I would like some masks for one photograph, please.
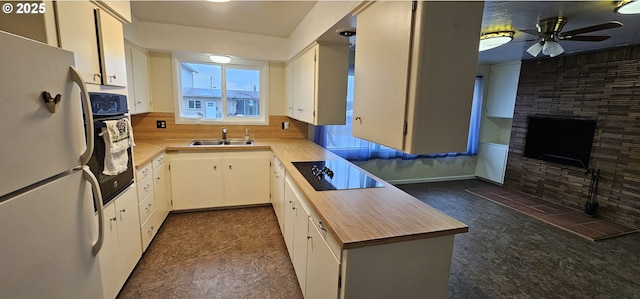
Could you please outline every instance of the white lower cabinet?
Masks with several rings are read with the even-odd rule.
[[[165,163],[165,155],[163,154],[152,160],[154,183],[154,194],[156,205],[156,216],[158,224],[162,224],[171,210],[170,185],[167,172],[167,163]]]
[[[103,286],[103,294],[105,298],[115,298],[131,272],[135,267],[142,254],[137,195],[136,185],[133,185],[108,205],[104,207],[104,239],[103,246],[99,254]]]
[[[309,218],[307,248],[306,282],[305,299],[337,298],[339,290],[340,261],[333,253],[328,243],[322,235],[324,231],[315,224],[312,218]]]
[[[299,190],[294,182],[287,178],[284,191],[285,204],[283,236],[297,277],[303,294],[305,298],[322,298],[338,298],[340,267],[340,248],[338,244],[322,225],[322,223],[310,207],[305,197]]]
[[[269,187],[270,151],[240,151],[236,152],[179,152],[170,154],[171,191],[173,204],[173,210],[185,210],[257,204],[264,204],[269,203]]]
[[[270,196],[272,205],[281,231],[283,231],[284,225],[284,211],[285,203],[284,199],[285,177],[285,171],[284,167],[278,158],[273,153],[271,164],[271,185]]]
[[[478,148],[476,171],[476,176],[501,184],[504,182],[504,179],[506,167],[509,148],[508,145],[492,143],[480,142]]]
[[[174,210],[198,209],[203,208],[218,207],[222,206],[222,162],[220,158],[203,157],[199,157],[199,154],[184,154],[180,153],[170,159],[170,166],[172,197]]]
[[[309,209],[303,203],[305,200],[295,185],[287,179],[285,185],[284,194],[285,204],[284,221],[285,225],[283,234],[285,238],[285,242],[300,286],[304,295],[305,293],[306,284],[307,252],[307,248]]]

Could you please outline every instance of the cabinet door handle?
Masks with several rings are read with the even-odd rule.
[[[142,171],[143,175],[146,175],[148,173],[148,169],[146,168]]]
[[[144,190],[147,191],[148,191],[149,187],[150,189],[150,184],[146,184],[144,187]]]
[[[114,79],[115,81],[116,77],[117,79],[116,74],[112,75],[107,77]]]
[[[355,119],[356,120],[360,120],[361,122],[362,118],[360,116],[356,116]]]
[[[153,231],[154,227],[152,225],[148,231],[148,234],[151,234]]]
[[[125,213],[126,211],[126,209],[121,209],[120,211],[121,213]]]
[[[324,227],[322,221],[320,221],[319,220],[318,225],[320,229],[321,230],[325,232],[327,232],[327,231]]]
[[[109,220],[114,222],[118,219],[115,217],[111,218]]]
[[[228,166],[230,170],[232,169],[232,165],[230,165]]]
[[[217,170],[217,166],[214,165],[213,168],[215,170]]]

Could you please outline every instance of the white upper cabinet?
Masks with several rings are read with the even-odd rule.
[[[97,15],[99,19],[99,26],[101,54],[100,60],[103,68],[103,85],[120,86],[127,86],[126,69],[123,28],[122,23],[114,17],[104,11],[99,10]]]
[[[149,82],[149,65],[147,52],[129,43],[125,43],[126,67],[128,93],[129,109],[131,114],[145,113],[151,111],[151,100]]]
[[[355,60],[353,136],[368,140],[409,153],[461,152],[466,150],[468,132],[477,62],[477,54],[484,2],[390,1],[386,2],[374,2],[356,12],[358,25]]]
[[[348,67],[348,45],[333,45],[315,44],[295,58],[287,66],[285,72],[287,87],[287,115],[298,120],[315,125],[344,124],[346,115],[346,98]]]
[[[86,83],[101,84],[101,77],[98,42],[98,37],[96,33],[95,20],[95,6],[87,2],[58,1],[56,4],[58,16],[58,28],[61,47],[74,52],[76,61],[76,65]]]
[[[92,0],[96,5],[109,11],[120,19],[124,22],[129,23],[132,21],[130,2],[129,0]]]
[[[512,118],[513,116],[519,80],[521,62],[519,61],[499,64],[491,66],[491,69],[488,88],[487,100],[485,108],[485,115],[489,117],[506,118]]]
[[[56,5],[58,17],[58,30],[61,47],[74,52],[76,57],[76,66],[87,83],[125,87],[127,83],[122,23],[105,11],[98,8],[89,2],[79,1],[57,1]]]

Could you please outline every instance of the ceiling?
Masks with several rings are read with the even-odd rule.
[[[612,21],[620,21],[624,25],[618,28],[594,32],[593,35],[611,35],[612,37],[607,40],[599,42],[588,42],[564,40],[559,42],[567,53],[581,52],[632,44],[640,44],[640,14],[630,15],[616,14],[614,10],[616,1],[490,1],[485,4],[482,29],[482,33],[500,30],[515,30],[514,40],[505,45],[479,53],[479,62],[494,63],[519,60],[534,59],[525,51],[536,41],[526,41],[537,37],[516,30],[536,30],[536,24],[538,20],[550,17],[562,16],[568,19],[562,31],[571,30]],[[542,57],[541,53],[538,57]]]
[[[293,31],[315,4],[315,1],[234,1],[222,3],[203,1],[139,1],[133,0],[131,3],[132,13],[135,18],[140,21],[162,23],[236,32],[287,38]]]
[[[546,17],[562,16],[568,19],[563,31],[571,30],[615,20],[623,23],[623,27],[595,32],[594,35],[612,35],[610,39],[601,42],[559,41],[567,53],[581,52],[632,44],[640,44],[640,15],[623,15],[614,13],[615,1],[487,1],[485,5],[482,28],[482,33],[500,30],[515,30],[514,40],[505,45],[479,53],[479,62],[495,63],[533,58],[525,50],[534,43],[534,36],[517,31],[521,29],[535,30],[537,21]],[[133,16],[140,21],[163,23],[262,35],[286,38],[290,35],[317,1],[235,1],[224,3],[216,3],[204,1],[135,1],[131,2]],[[332,27],[331,34],[335,32]]]

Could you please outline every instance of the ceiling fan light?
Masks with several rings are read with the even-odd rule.
[[[216,55],[210,55],[209,57],[212,62],[217,63],[225,64],[231,62],[231,58],[230,56]]]
[[[557,42],[553,42],[555,43],[555,48],[553,52],[549,54],[550,57],[554,57],[559,55],[563,53],[564,51],[563,47],[558,43]]]
[[[640,13],[640,1],[634,0],[621,0],[620,2],[619,0],[614,11],[615,12],[621,14],[636,14]]]
[[[564,52],[564,49],[555,41],[546,41],[542,49],[542,53],[545,55],[550,55],[548,56],[554,57]]]
[[[543,45],[542,47],[543,42],[537,42],[527,49],[527,52],[534,57],[536,57],[542,51]]]
[[[482,34],[480,38],[479,47],[479,51],[483,51],[495,48],[499,46],[503,45],[507,43],[513,39],[514,31],[502,31],[500,32],[494,32]]]

